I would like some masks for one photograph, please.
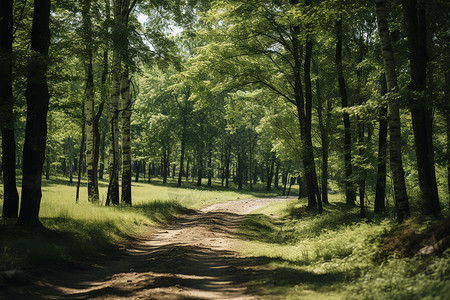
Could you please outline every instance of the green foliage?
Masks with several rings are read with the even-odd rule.
[[[392,260],[382,265],[369,270],[359,279],[351,290],[360,297],[351,297],[351,299],[446,299],[450,293],[450,253],[446,253],[442,258],[427,259],[419,258],[396,260]]]
[[[254,278],[248,283],[254,292],[276,297],[294,299],[447,299],[449,293],[450,269],[449,252],[441,258],[431,258],[393,259],[377,266],[373,261],[373,256],[378,246],[380,235],[393,225],[389,222],[377,220],[366,222],[359,220],[357,208],[346,208],[342,202],[338,201],[339,197],[330,196],[331,206],[325,206],[324,214],[320,216],[305,210],[303,202],[293,201],[274,204],[264,208],[249,216],[241,228],[240,235],[243,240],[239,247],[243,254],[259,262],[256,268],[267,270],[265,278]]]

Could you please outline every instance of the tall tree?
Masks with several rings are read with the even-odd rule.
[[[394,187],[394,195],[398,221],[403,222],[406,218],[410,216],[410,212],[409,203],[407,195],[402,161],[401,142],[401,128],[399,112],[398,93],[397,78],[395,68],[393,49],[391,43],[386,11],[385,0],[376,0],[376,12],[378,31],[380,37],[381,49],[383,57],[387,89],[388,105],[388,120],[390,143],[389,147],[390,159],[390,166]]]
[[[88,200],[96,203],[99,199],[98,180],[97,168],[98,164],[95,160],[95,155],[98,142],[94,125],[96,116],[95,115],[93,67],[93,34],[91,8],[92,0],[84,0],[82,4],[82,19],[83,24],[82,33],[85,46],[84,57],[86,61],[85,66],[86,81],[85,86],[85,112],[84,110],[85,118],[86,144],[86,160],[87,178]]]
[[[422,214],[426,215],[441,216],[441,211],[438,195],[436,179],[432,130],[432,103],[427,102],[425,95],[427,74],[427,64],[428,58],[427,54],[426,9],[425,1],[417,0],[402,0],[402,5],[404,13],[405,24],[408,42],[410,61],[410,68],[411,80],[407,89],[412,92],[410,96],[410,103],[416,154],[422,205]]]
[[[374,209],[375,213],[380,213],[385,211],[386,207],[385,208],[386,174],[386,165],[387,135],[388,126],[387,117],[387,109],[384,104],[383,104],[379,112],[379,122],[378,145],[377,171],[376,188],[374,204]],[[381,96],[385,95],[387,91],[385,75],[383,74],[381,81],[382,90],[381,92]]]
[[[40,224],[39,219],[39,213],[41,198],[41,184],[42,170],[45,157],[45,152],[47,132],[47,116],[49,100],[50,96],[48,90],[46,74],[48,63],[48,52],[50,44],[50,32],[49,28],[50,12],[50,0],[35,0],[34,5],[33,20],[31,36],[31,58],[28,66],[27,85],[25,96],[27,101],[27,112],[25,138],[23,152],[23,174],[21,206],[19,215],[18,224],[29,225],[35,226]]]
[[[109,119],[111,131],[111,143],[112,147],[110,149],[110,164],[109,168],[110,178],[106,203],[119,204],[120,191],[119,190],[119,113],[120,115],[119,106],[121,91],[121,87],[122,63],[120,50],[122,46],[121,41],[122,43],[121,35],[123,34],[122,29],[122,0],[113,0],[113,14],[114,18],[113,25],[113,50],[111,72],[112,70],[112,81],[111,94],[109,106]]]
[[[352,162],[351,147],[352,143],[351,134],[351,128],[349,112],[343,112],[344,134],[344,145],[345,181],[346,203],[350,205],[355,204],[356,196],[355,189],[353,185],[352,174]],[[336,59],[338,82],[342,108],[344,109],[348,107],[348,99],[347,90],[342,63],[342,48],[343,40],[342,17],[335,21],[337,35],[335,61]]]
[[[12,80],[13,58],[12,54],[13,32],[13,0],[6,0],[1,2],[0,7],[0,127],[2,135],[2,165],[4,184],[4,201],[2,215],[9,218],[16,218],[18,214],[18,208],[19,198],[16,186],[16,174],[15,167],[16,145],[14,131],[13,97]]]
[[[129,47],[128,29],[129,17],[137,1],[135,0],[130,4],[130,0],[122,0],[121,22],[124,29],[123,45],[124,49],[122,61],[124,64],[121,83],[121,122],[122,120],[121,129],[122,155],[122,190],[121,201],[129,205],[133,204],[132,203],[131,184],[132,180],[131,165],[132,167],[131,154],[131,121],[132,107],[130,92],[130,80],[129,71],[130,69],[128,53]]]

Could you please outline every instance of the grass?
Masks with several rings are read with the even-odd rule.
[[[96,204],[88,203],[85,182],[81,185],[79,202],[75,203],[76,183],[69,184],[63,177],[52,180],[44,180],[42,190],[43,195],[41,203],[40,218],[44,228],[30,230],[14,226],[15,220],[0,219],[0,271],[9,269],[38,267],[44,264],[79,263],[87,261],[92,261],[107,253],[111,255],[122,241],[132,238],[144,230],[148,231],[160,224],[171,222],[175,216],[181,213],[188,213],[192,209],[197,209],[214,203],[240,199],[252,198],[264,195],[261,190],[250,193],[245,191],[225,190],[217,186],[197,188],[188,185],[184,188],[177,188],[172,181],[167,185],[163,185],[158,178],[154,178],[152,184],[142,183],[133,183],[133,207],[120,206],[114,207],[104,207],[107,190],[107,181],[100,181],[100,202]],[[3,201],[0,201],[0,211],[2,208]]]
[[[379,265],[374,262],[374,254],[378,248],[381,234],[394,225],[388,220],[380,220],[369,214],[371,221],[363,221],[358,217],[359,211],[357,207],[349,208],[342,203],[339,195],[331,195],[331,205],[325,206],[325,211],[321,216],[304,210],[305,202],[294,201],[287,203],[277,203],[264,208],[249,216],[241,228],[240,233],[242,240],[238,248],[244,256],[264,261],[257,268],[265,270],[268,275],[254,278],[248,282],[253,291],[272,298],[289,299],[450,299],[450,252],[441,258],[392,259]]]

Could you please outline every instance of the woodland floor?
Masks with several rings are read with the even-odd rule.
[[[0,299],[207,299],[258,299],[257,291],[246,289],[246,283],[268,275],[269,270],[259,267],[263,263],[254,258],[244,258],[232,249],[238,241],[237,232],[246,215],[257,209],[272,203],[287,200],[282,198],[257,199],[241,200],[216,204],[190,214],[180,216],[170,225],[139,237],[124,249],[123,253],[112,258],[107,258],[95,265],[68,270],[48,269],[26,275],[26,282],[7,285],[0,294]]]

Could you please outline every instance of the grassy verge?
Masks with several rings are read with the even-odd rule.
[[[325,207],[325,213],[319,216],[306,211],[302,207],[306,204],[295,201],[288,203],[277,203],[256,212],[247,218],[240,231],[243,241],[240,245],[240,251],[246,256],[252,258],[259,263],[254,266],[256,274],[263,272],[264,276],[257,276],[248,279],[248,284],[254,292],[274,298],[287,299],[449,299],[450,291],[450,253],[440,258],[389,259],[380,265],[373,262],[374,255],[378,248],[381,234],[394,225],[389,221],[376,219],[372,215],[370,221],[360,221],[358,208],[349,209],[336,197],[331,200],[332,205]]]
[[[21,228],[14,225],[15,221],[0,219],[0,271],[8,269],[38,267],[42,265],[92,262],[107,254],[112,256],[118,248],[117,244],[142,232],[152,230],[155,226],[169,222],[177,215],[181,213],[187,213],[192,209],[197,209],[214,203],[233,200],[251,198],[263,195],[262,191],[254,193],[232,190],[227,191],[212,187],[210,188],[195,189],[188,185],[186,188],[177,188],[171,184],[163,185],[156,179],[154,184],[141,183],[133,183],[133,207],[103,207],[107,191],[107,181],[100,182],[100,203],[94,204],[87,201],[86,186],[82,184],[79,202],[75,203],[76,183],[70,184],[64,180],[58,179],[44,182],[42,190],[43,194],[41,205],[40,216],[44,228],[37,229]],[[0,198],[0,212],[4,202]]]

